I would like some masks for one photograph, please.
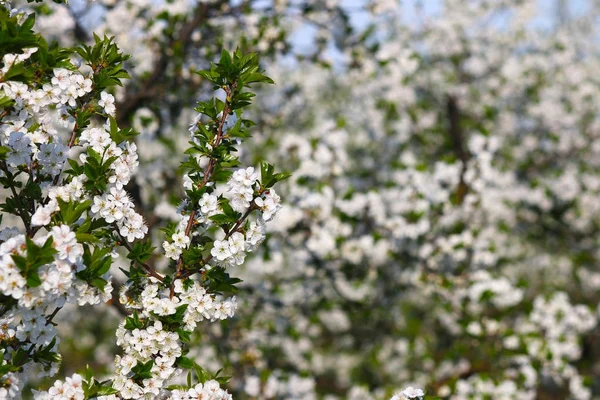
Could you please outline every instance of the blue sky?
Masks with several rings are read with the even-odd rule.
[[[402,15],[408,24],[415,19],[416,5],[420,3],[425,13],[433,15],[440,13],[443,0],[399,0],[398,3],[402,5]],[[534,22],[536,26],[542,29],[550,29],[557,20],[557,0],[537,0],[539,15]],[[343,7],[350,11],[351,23],[359,29],[367,26],[370,20],[368,11],[359,11],[361,7],[368,3],[368,0],[342,0],[341,2]],[[296,45],[296,50],[300,53],[310,52],[312,45],[312,40],[317,30],[314,26],[308,24],[295,32],[294,31],[292,42]],[[566,0],[569,14],[573,16],[583,15],[587,10],[589,5],[592,0]],[[334,58],[336,54],[331,54]]]
[[[415,19],[415,6],[420,3],[425,13],[434,15],[440,12],[443,0],[399,0],[398,4],[402,5],[402,17],[409,23]],[[86,0],[71,0],[70,5],[75,12],[87,9],[82,21],[83,25],[92,26],[97,26],[104,13],[103,7],[97,3],[90,3]],[[535,23],[539,28],[546,29],[551,28],[557,17],[556,5],[558,0],[537,0],[540,14]],[[351,11],[350,15],[352,24],[359,29],[365,27],[369,22],[369,13],[359,10],[368,3],[368,0],[341,0],[342,6]],[[312,45],[312,39],[317,31],[315,27],[308,24],[295,32],[294,31],[292,42],[296,45],[296,50],[300,53],[310,52]],[[584,14],[592,0],[566,0],[570,14],[575,16]],[[265,0],[265,3],[270,3],[270,0]]]
[[[400,0],[399,2],[403,7],[403,16],[408,21],[414,18],[415,5],[420,3],[426,13],[435,14],[440,12],[443,0]],[[538,8],[541,12],[538,22],[540,25],[545,26],[552,23],[552,21],[556,16],[556,6],[557,0],[537,0]],[[591,1],[592,0],[566,0],[567,6],[571,15],[581,15],[585,13]],[[365,4],[366,0],[342,0],[342,6],[350,8],[355,8]],[[353,13],[353,22],[359,26],[367,23],[366,13]]]

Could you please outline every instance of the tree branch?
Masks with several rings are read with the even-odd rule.
[[[460,181],[456,193],[458,202],[461,203],[469,190],[468,186],[464,181],[464,176],[467,164],[470,158],[470,155],[466,147],[464,133],[461,124],[461,114],[457,99],[453,95],[448,95],[447,100],[447,113],[449,121],[449,134],[452,144],[454,152],[462,164],[460,176]]]
[[[137,91],[131,86],[129,86],[124,101],[117,103],[117,121],[119,126],[127,126],[131,115],[155,94],[155,86],[162,82],[172,58],[165,50],[155,62],[151,75],[145,80]],[[180,30],[176,36],[167,44],[166,48],[171,50],[177,42],[181,43],[183,54],[185,55],[191,43],[191,38],[194,31],[197,27],[205,22],[208,18],[211,7],[220,7],[225,1],[221,0],[214,4],[201,3],[197,7],[193,16]]]

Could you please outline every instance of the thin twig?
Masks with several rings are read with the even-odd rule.
[[[162,282],[164,281],[164,277],[159,274],[149,265],[138,260],[133,260],[136,262],[151,276],[157,279]],[[130,252],[133,250],[125,238],[117,231],[117,234],[121,240],[120,243],[122,245]]]
[[[57,314],[63,307],[61,305],[60,307],[56,307],[54,311],[49,315],[46,321],[46,325],[53,323],[52,321],[53,319]]]

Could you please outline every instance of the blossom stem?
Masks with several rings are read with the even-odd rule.
[[[248,209],[243,216],[238,219],[232,229],[225,235],[224,240],[228,240],[230,236],[239,231],[242,225],[252,211],[256,210],[257,208],[253,203]],[[184,279],[198,271],[187,271],[181,274],[180,279]],[[202,261],[202,267],[212,260],[213,256],[214,255],[210,254]]]
[[[223,133],[225,124],[230,112],[230,101],[226,100],[220,121],[217,130],[217,134],[212,145],[213,151],[221,143],[224,133]],[[178,279],[189,276],[189,275],[182,273],[183,261],[183,254],[178,258],[175,275],[170,287],[170,297],[174,297],[175,281]],[[211,178],[213,173],[216,162],[215,158],[211,156],[209,163],[206,168],[202,182],[198,189],[204,188]],[[194,209],[191,213],[188,220],[185,232],[185,235],[189,237],[195,220],[196,210]],[[234,83],[224,89],[226,93],[226,98],[229,99],[232,93],[238,85],[235,81]]]
[[[61,305],[60,307],[56,307],[54,311],[50,314],[46,320],[46,325],[51,324],[53,319],[57,314],[63,307]]]

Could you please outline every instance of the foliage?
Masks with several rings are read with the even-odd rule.
[[[0,134],[3,229],[0,234],[3,269],[11,273],[1,281],[1,315],[17,316],[3,325],[5,396],[23,385],[46,388],[34,375],[71,376],[36,394],[41,399],[80,386],[86,396],[189,398],[212,390],[218,398],[302,399],[403,400],[407,398],[584,400],[598,397],[598,265],[599,193],[597,5],[590,4],[585,15],[564,17],[550,28],[540,29],[536,0],[444,0],[435,14],[392,1],[154,1],[99,1],[82,9],[49,2],[25,4],[19,12],[2,9],[0,48],[3,56]],[[67,360],[57,375],[58,355]],[[32,315],[33,301],[46,300]]]

